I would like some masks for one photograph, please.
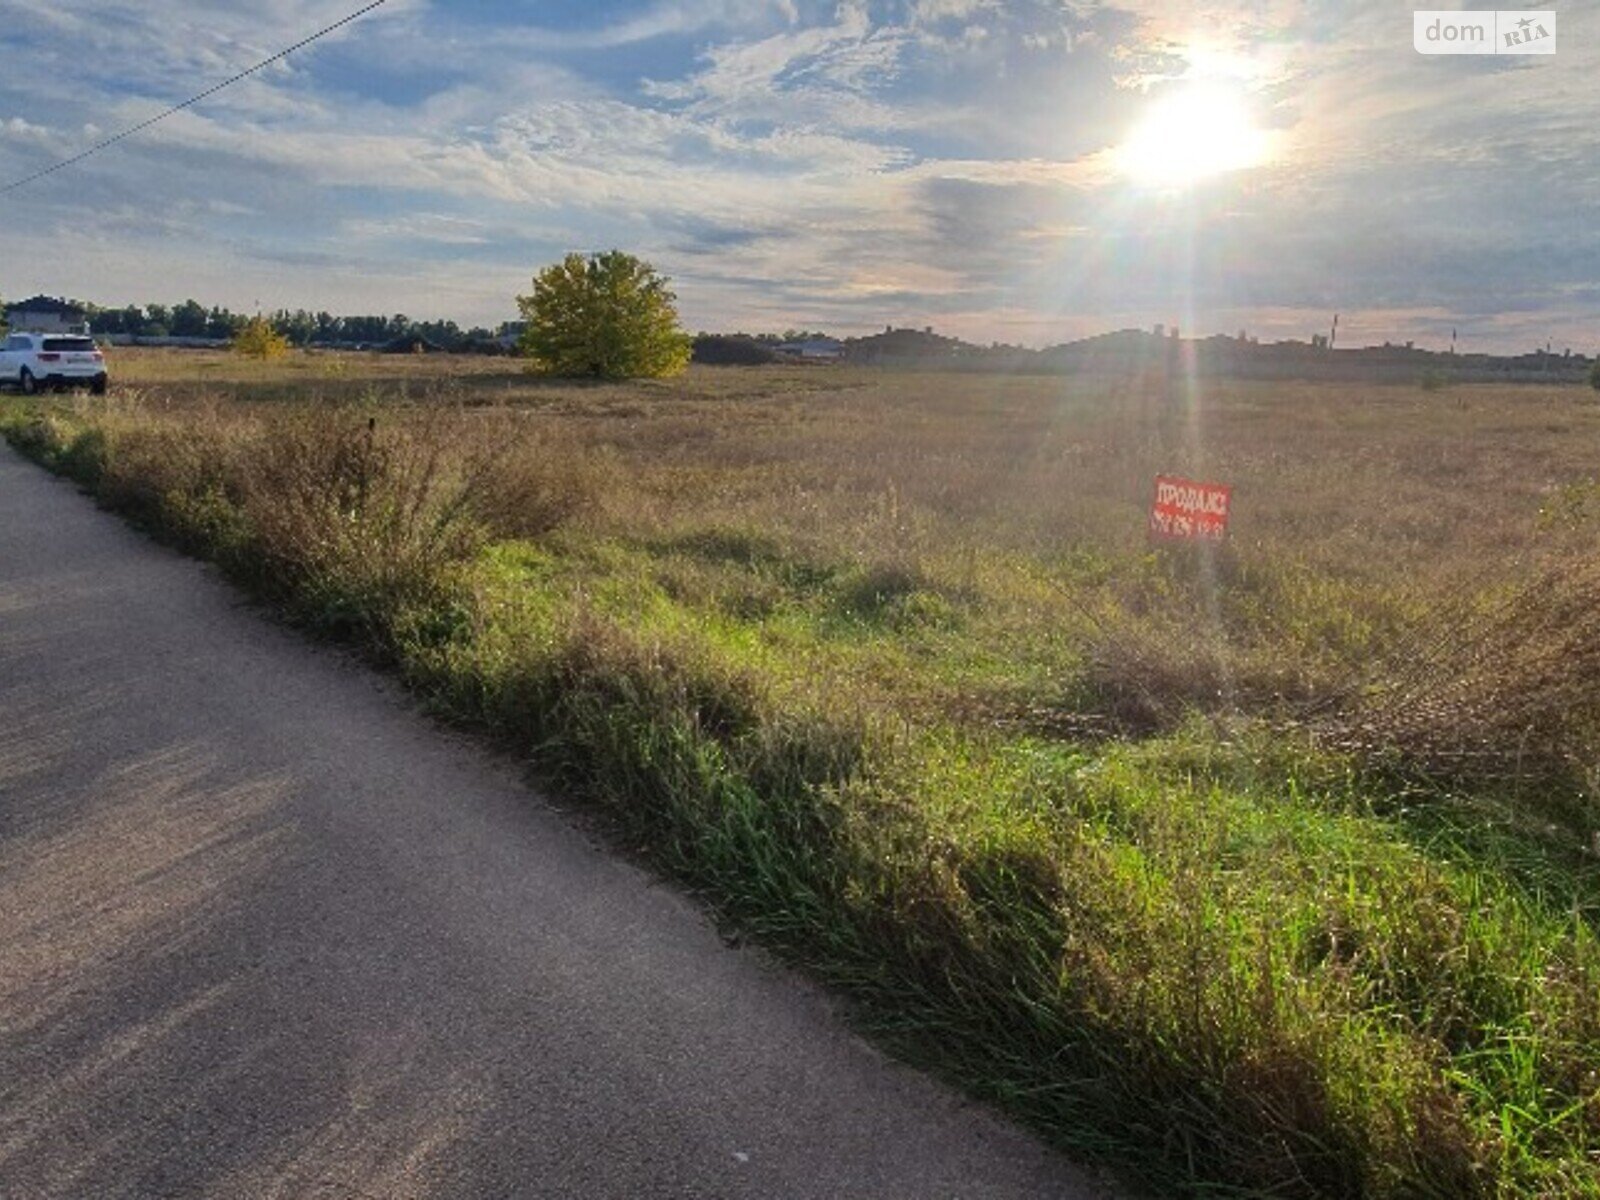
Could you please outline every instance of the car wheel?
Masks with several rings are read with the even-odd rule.
[[[98,396],[106,394],[108,386],[108,379],[104,376],[94,378],[90,389],[92,394]]]
[[[38,384],[32,373],[25,367],[21,369],[19,384],[21,392],[26,395],[35,395],[38,391]]]

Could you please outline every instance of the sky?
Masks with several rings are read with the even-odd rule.
[[[0,295],[62,294],[103,304],[197,299],[208,305],[403,314],[493,326],[512,318],[535,270],[572,250],[628,249],[671,276],[690,329],[861,332],[906,325],[977,340],[1041,346],[1130,325],[1305,339],[1340,315],[1340,344],[1392,341],[1496,351],[1600,346],[1600,8],[1560,9],[1554,56],[1420,56],[1412,46],[1412,9],[1389,3],[1283,0],[1197,5],[1079,0],[390,0],[383,8],[272,68],[84,162],[0,197]],[[0,0],[0,186],[77,152],[245,68],[360,7],[360,0]],[[1151,136],[1155,161],[1188,163],[1180,179],[1149,177]]]

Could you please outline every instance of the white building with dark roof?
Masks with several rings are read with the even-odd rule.
[[[843,357],[845,348],[842,342],[829,338],[814,338],[801,341],[780,344],[774,348],[780,353],[804,360],[815,361],[834,361]]]

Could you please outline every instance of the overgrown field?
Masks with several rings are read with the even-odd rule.
[[[830,368],[700,369],[673,383],[583,387],[520,378],[512,365],[323,356],[249,368],[222,357],[120,354],[122,389],[103,401],[0,402],[9,439],[167,539],[204,556],[311,628],[354,640],[399,670],[440,714],[503,738],[748,933],[847,992],[877,1035],[1076,1148],[1168,1187],[1299,1196],[1600,1196],[1600,405],[1588,390],[1526,387],[1399,388],[877,374]],[[1233,541],[1211,553],[1147,544],[1143,517],[1158,470],[1234,484]]]

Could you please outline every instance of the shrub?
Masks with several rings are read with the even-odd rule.
[[[290,346],[288,339],[276,331],[265,318],[258,316],[246,322],[234,339],[232,345],[235,352],[243,356],[263,360],[281,358],[289,352]]]
[[[235,455],[232,483],[250,527],[258,580],[318,625],[359,634],[383,646],[399,613],[432,605],[452,610],[458,603],[457,569],[492,536],[539,536],[554,530],[592,502],[599,484],[582,457],[546,444],[503,423],[482,423],[464,433],[448,413],[432,412],[385,419],[337,410],[300,410],[274,419],[270,430],[252,438],[249,454]]]
[[[448,440],[398,421],[363,420],[355,413],[306,411],[275,422],[270,437],[263,438],[238,471],[244,510],[251,524],[263,582],[320,626],[363,633],[383,642],[388,621],[406,605],[448,601],[448,567],[471,557],[485,534],[473,511],[473,498],[487,482],[481,472],[451,461]]]

